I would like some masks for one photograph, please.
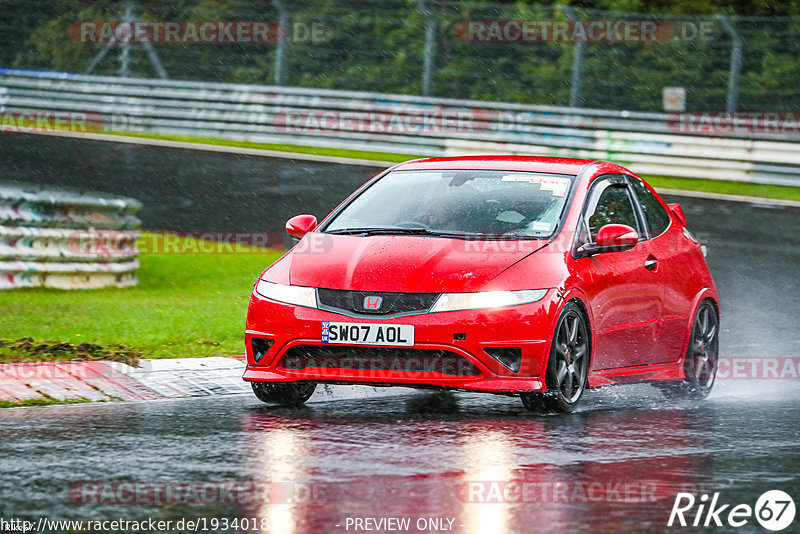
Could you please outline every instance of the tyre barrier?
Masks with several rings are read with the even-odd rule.
[[[96,288],[108,286],[124,287],[138,284],[135,272],[139,265],[135,241],[139,234],[140,221],[135,214],[142,207],[139,202],[131,198],[113,197],[98,193],[73,192],[17,183],[0,183],[0,289],[42,286],[63,289]]]

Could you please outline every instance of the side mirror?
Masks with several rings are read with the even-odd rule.
[[[686,220],[685,215],[681,207],[678,203],[670,203],[666,205],[670,210],[677,218],[683,226],[686,226]]]
[[[305,214],[293,217],[287,221],[285,228],[288,234],[301,239],[305,234],[314,230],[317,226],[317,219],[314,215]]]
[[[581,258],[604,252],[624,251],[633,248],[638,242],[639,236],[636,230],[628,225],[618,224],[608,224],[600,228],[597,234],[596,243],[587,244],[580,247],[576,252],[576,257]]]
[[[626,250],[635,246],[638,242],[639,237],[637,232],[632,227],[621,224],[609,224],[600,228],[598,232],[596,242],[598,246],[604,249],[622,250]]]

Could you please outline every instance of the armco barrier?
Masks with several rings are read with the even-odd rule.
[[[142,206],[133,199],[108,197],[101,194],[74,193],[14,183],[0,183],[0,289],[42,286],[66,289],[111,286],[129,286],[138,283],[134,272],[139,266],[135,244],[139,222],[135,214]]]
[[[499,153],[530,154],[606,159],[622,163],[641,173],[800,186],[800,134],[796,131],[748,131],[716,125],[713,134],[682,133],[674,115],[666,114],[538,106],[334,90],[163,80],[122,78],[0,69],[1,131],[34,131],[60,128],[76,131],[132,131],[233,139],[249,141],[425,155],[445,155]]]

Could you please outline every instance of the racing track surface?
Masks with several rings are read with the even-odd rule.
[[[293,215],[310,212],[321,219],[353,190],[378,172],[378,168],[178,149],[38,135],[0,134],[0,179],[102,191],[138,198],[144,205],[140,215],[145,229],[190,232],[272,232],[282,234],[285,221]],[[800,349],[800,283],[798,279],[800,253],[800,209],[682,197],[667,197],[667,201],[681,202],[691,230],[709,249],[708,261],[722,299],[722,354],[733,356],[799,355]]]
[[[346,532],[347,517],[410,517],[413,533],[418,517],[453,519],[452,532],[582,532],[664,531],[676,491],[720,492],[720,503],[752,505],[765,490],[782,489],[800,501],[797,457],[800,450],[800,381],[789,380],[722,380],[704,404],[669,404],[650,386],[630,386],[589,392],[582,410],[569,416],[530,416],[516,399],[472,394],[433,394],[320,404],[294,409],[262,405],[251,396],[4,410],[0,415],[0,457],[2,461],[0,517],[139,518],[178,518],[254,516],[270,519],[272,532]],[[321,216],[373,173],[371,168],[57,138],[0,134],[1,178],[106,191],[136,197],[146,205],[141,214],[146,228],[188,231],[279,231],[289,216],[307,211]],[[691,230],[709,247],[709,263],[723,301],[721,355],[731,357],[797,356],[800,349],[800,311],[798,283],[800,209],[672,197],[684,206]],[[169,482],[276,482],[271,504],[159,505],[70,503],[68,491],[72,483],[112,481]],[[476,503],[511,480],[527,484],[524,496],[512,492],[509,502]],[[751,521],[741,532],[766,532]],[[626,501],[625,484],[633,491]]]

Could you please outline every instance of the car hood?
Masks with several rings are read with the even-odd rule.
[[[547,242],[534,240],[514,241],[478,241],[417,236],[349,236],[313,233],[306,236],[285,259],[289,260],[289,281],[293,285],[339,289],[396,292],[467,292],[478,291],[502,272],[543,246]]]

